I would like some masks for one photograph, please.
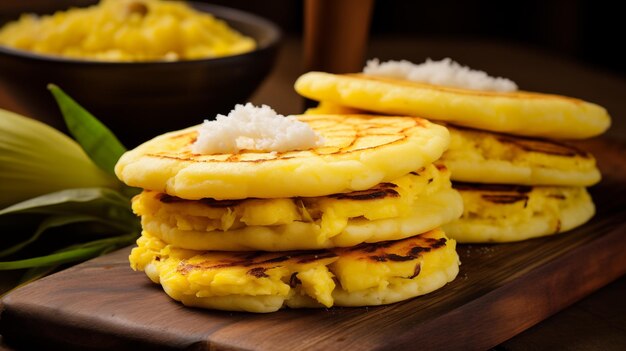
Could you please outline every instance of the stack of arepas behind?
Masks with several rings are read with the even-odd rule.
[[[269,312],[285,307],[318,307],[380,305],[403,300],[430,292],[443,286],[457,276],[459,263],[454,241],[447,238],[439,227],[460,217],[463,199],[451,187],[449,170],[436,163],[449,144],[449,133],[445,128],[420,118],[367,116],[321,115],[257,119],[269,110],[240,105],[227,117],[195,127],[162,135],[126,153],[117,164],[116,173],[125,183],[145,189],[133,201],[133,209],[142,219],[143,233],[130,257],[132,268],[144,271],[155,282],[161,284],[168,295],[186,305],[236,311]],[[304,125],[318,136],[313,144],[293,150],[276,145],[277,141],[298,142],[298,135],[271,139],[264,135],[256,141],[249,133],[290,133]],[[244,146],[242,150],[203,152],[201,142],[223,145],[232,139]],[[259,141],[271,146],[264,150],[252,148]]]
[[[434,120],[447,126],[451,136],[451,145],[442,160],[452,173],[453,185],[464,198],[464,213],[461,219],[445,226],[446,233],[460,242],[504,242],[517,241],[566,231],[583,224],[593,216],[595,208],[586,188],[600,181],[600,173],[591,154],[557,140],[589,138],[603,133],[610,125],[610,118],[605,109],[589,102],[562,96],[518,91],[516,84],[507,79],[490,77],[485,72],[475,71],[447,59],[416,65],[406,61],[393,61],[380,63],[376,60],[370,61],[362,73],[339,75],[317,72],[306,73],[296,81],[295,88],[301,95],[322,102],[310,113],[366,113],[370,111],[382,114],[418,116]]]

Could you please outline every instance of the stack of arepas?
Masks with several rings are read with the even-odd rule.
[[[198,126],[162,135],[124,154],[116,166],[116,175],[127,184],[145,189],[133,201],[133,209],[141,218],[144,231],[130,257],[132,269],[142,270],[170,296],[186,305],[234,311],[271,312],[281,308],[380,305],[408,299],[438,289],[456,277],[459,267],[454,240],[448,239],[439,227],[459,218],[462,213],[462,198],[451,186],[449,170],[436,162],[449,145],[449,134],[446,128],[417,117],[320,115],[286,117],[311,128],[319,138],[315,146],[296,150],[253,150],[246,148],[233,152],[201,153],[197,147],[202,129]],[[237,114],[248,113],[245,128],[271,130],[273,121],[256,121],[254,108],[249,105],[236,107]],[[222,138],[235,137],[245,145],[254,144],[252,139],[232,131],[240,126],[230,125],[227,133],[212,132]],[[275,128],[287,135],[291,126]]]
[[[555,140],[589,138],[603,133],[610,125],[610,118],[605,109],[589,102],[562,96],[518,91],[516,84],[507,79],[490,77],[486,73],[469,69],[446,59],[417,65],[404,61],[393,61],[382,63],[370,60],[363,73],[339,75],[317,72],[306,73],[298,79],[294,87],[302,96],[322,102],[308,113],[371,113],[416,116],[434,120],[448,127],[452,144],[441,159],[450,170],[454,188],[460,191],[464,201],[464,213],[460,219],[444,226],[447,234],[462,243],[506,242],[517,241],[566,231],[583,224],[593,216],[595,207],[586,189],[601,179],[592,154]]]

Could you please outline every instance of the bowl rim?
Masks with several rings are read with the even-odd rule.
[[[226,62],[250,55],[276,47],[281,39],[282,35],[281,31],[277,25],[270,21],[262,17],[252,13],[229,7],[192,1],[184,1],[185,3],[198,10],[210,13],[216,17],[227,22],[231,19],[253,24],[257,27],[262,27],[267,31],[269,39],[263,45],[257,46],[254,50],[238,54],[212,58],[203,58],[186,60],[166,61],[100,61],[51,55],[43,55],[26,50],[16,49],[11,47],[0,45],[0,55],[4,55],[24,58],[30,60],[51,63],[62,63],[82,65],[107,66],[150,66],[167,64],[169,66],[179,65],[200,64],[209,62],[217,64]]]

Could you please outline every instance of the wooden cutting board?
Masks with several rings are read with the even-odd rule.
[[[130,248],[81,264],[14,291],[2,300],[3,308],[0,318],[0,332],[8,344],[42,348],[139,350],[144,349],[234,350],[247,349],[271,350],[332,349],[366,350],[381,349],[487,349],[508,339],[626,273],[626,145],[597,139],[583,146],[595,154],[605,176],[602,182],[591,189],[598,213],[588,224],[566,234],[505,245],[459,245],[462,268],[457,279],[443,288],[429,295],[382,307],[287,310],[262,315],[223,312],[186,308],[170,299],[141,273],[131,271],[127,261]]]

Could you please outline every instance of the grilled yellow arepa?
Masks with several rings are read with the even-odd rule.
[[[461,243],[513,242],[568,231],[587,222],[595,214],[595,207],[589,195],[584,187],[551,187],[512,185],[496,185],[461,183],[453,183],[454,187],[460,192],[464,202],[464,212],[461,218],[442,227],[448,235]]]
[[[355,74],[340,75],[318,72],[310,72],[301,76],[295,83],[295,88],[300,95],[319,101],[329,101],[340,105],[387,114],[417,116],[464,126],[498,132],[527,136],[555,138],[578,139],[592,137],[603,133],[610,125],[610,117],[604,108],[595,104],[572,98],[562,96],[518,91],[507,92],[482,91],[431,85],[403,80]]]
[[[601,175],[596,165],[595,158],[589,153],[572,146],[549,140],[525,138],[464,128],[448,126],[451,139],[450,147],[444,154],[441,159],[452,172],[451,180],[465,182],[530,185],[577,186],[590,186],[600,181]]]
[[[133,269],[145,271],[152,281],[161,284],[166,293],[174,299],[190,306],[234,311],[271,312],[287,306],[292,308],[313,307],[382,305],[392,303],[428,293],[441,287],[456,277],[459,267],[459,260],[455,250],[455,241],[446,238],[442,230],[438,229],[420,235],[397,241],[388,241],[371,244],[362,244],[354,247],[328,250],[280,252],[216,252],[179,249],[168,245],[146,232],[138,241],[138,247],[131,252],[130,261]]]
[[[431,230],[459,218],[462,212],[462,199],[455,190],[451,189],[450,172],[443,166],[431,165],[390,182],[379,184],[367,190],[308,198],[251,199],[239,200],[186,200],[161,193],[145,191],[133,199],[133,210],[142,217],[142,224],[144,229],[167,243],[180,248],[197,250],[238,251],[255,250],[276,251],[355,246],[359,243],[401,239]]]
[[[193,154],[190,148],[197,136],[197,126],[157,137],[124,154],[115,167],[116,174],[126,184],[183,198],[195,200],[204,198],[223,199],[309,197],[369,189],[379,183],[391,181],[437,160],[448,146],[449,140],[447,129],[418,117],[388,117],[361,115],[313,115],[297,117],[325,139],[323,145],[310,150],[281,152],[255,152],[243,150],[236,154]]]

